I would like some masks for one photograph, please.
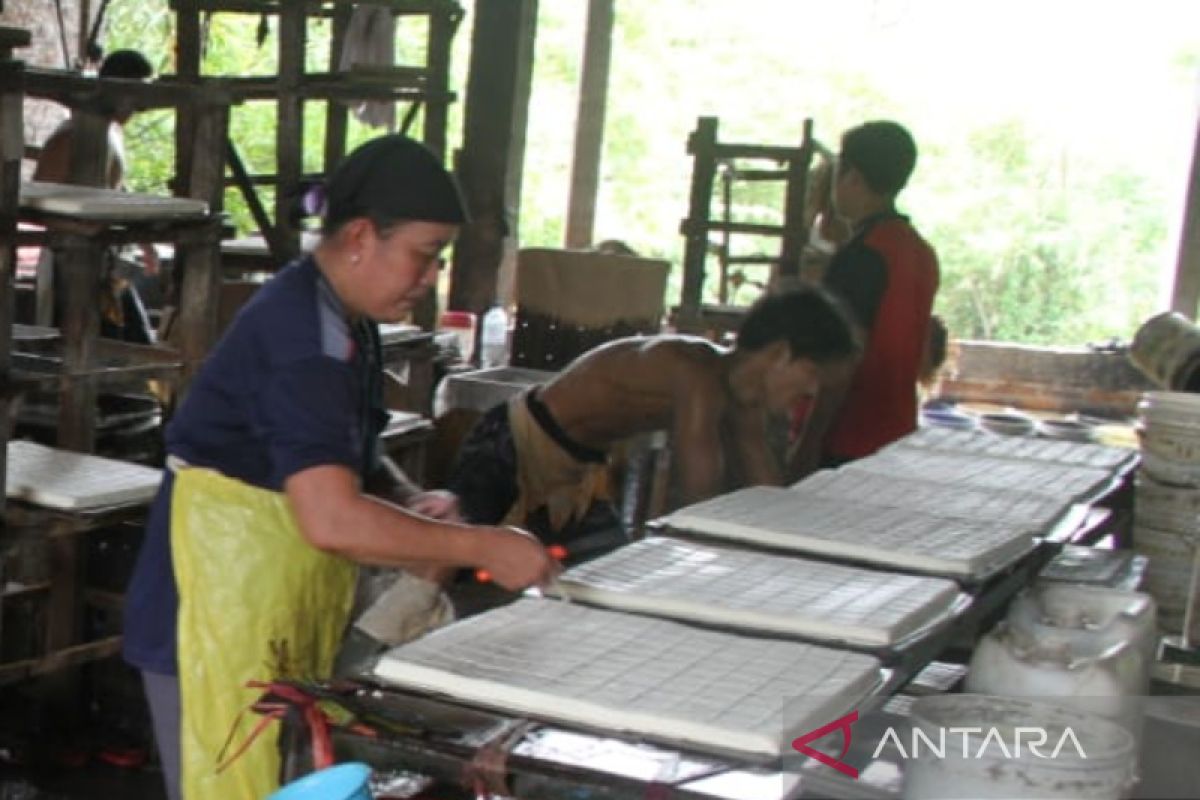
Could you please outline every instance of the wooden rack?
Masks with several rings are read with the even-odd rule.
[[[335,100],[382,100],[408,104],[401,128],[407,133],[419,110],[423,111],[423,139],[438,155],[445,155],[448,106],[455,98],[448,89],[451,42],[464,12],[454,0],[373,0],[365,4],[385,7],[397,16],[423,16],[428,18],[427,55],[425,65],[398,67],[388,70],[313,73],[304,65],[309,20],[324,18],[332,20],[330,65],[339,64],[353,5],[349,0],[308,0],[304,2],[246,2],[242,0],[170,0],[177,19],[178,80],[187,83],[214,80],[240,101],[274,100],[277,104],[276,157],[275,174],[250,175],[231,142],[227,151],[234,182],[245,197],[270,253],[260,268],[273,269],[300,253],[298,228],[289,217],[290,205],[307,176],[303,173],[303,111],[305,101],[328,100],[323,160],[325,173],[345,154],[349,109]],[[270,15],[278,19],[278,75],[266,77],[205,76],[202,68],[202,16],[215,13]],[[272,220],[254,187],[266,185],[275,187],[274,215]],[[182,124],[176,133],[184,140],[190,135],[190,126]]]
[[[24,206],[19,210],[20,220],[47,226],[44,232],[22,232],[15,237],[18,244],[41,244],[57,250],[55,290],[63,295],[62,398],[58,446],[90,453],[94,448],[95,394],[99,380],[114,381],[126,373],[142,376],[178,361],[184,383],[207,354],[215,340],[220,277],[220,242],[225,226],[222,216],[224,144],[227,137],[230,97],[217,87],[86,78],[62,71],[29,69],[24,88],[29,97],[54,100],[72,108],[75,131],[70,183],[85,186],[102,186],[109,121],[107,111],[119,102],[132,102],[140,109],[168,107],[191,119],[190,152],[177,154],[177,172],[174,183],[177,194],[206,202],[209,213],[167,216],[142,213],[128,216],[48,213]],[[110,246],[137,242],[168,242],[175,245],[174,261],[177,315],[168,339],[177,354],[126,344],[119,349],[126,356],[118,367],[100,360],[101,353],[113,354],[113,343],[98,343],[99,315],[95,297],[105,253]]]
[[[68,72],[27,68],[8,58],[0,62],[3,168],[0,198],[0,368],[6,383],[0,404],[6,407],[14,392],[26,386],[57,387],[59,395],[58,447],[88,452],[94,450],[97,390],[153,377],[181,385],[210,349],[214,337],[219,283],[219,242],[226,226],[220,213],[223,190],[222,175],[230,98],[218,88],[87,78]],[[88,609],[120,607],[119,596],[109,592],[102,597],[89,589],[88,549],[99,532],[143,521],[147,504],[138,503],[87,513],[54,512],[15,503],[5,505],[0,538],[0,620],[8,606],[10,622],[19,621],[24,628],[0,636],[0,644],[21,641],[21,646],[0,654],[0,685],[52,673],[119,652],[121,638],[115,624],[102,634],[86,635]],[[131,103],[138,109],[169,107],[191,119],[190,151],[177,155],[176,192],[206,202],[207,211],[157,220],[143,212],[128,215],[51,212],[21,194],[20,163],[24,150],[20,120],[24,97],[50,99],[70,107],[75,125],[70,176],[73,185],[102,186],[110,113],[117,103]],[[132,242],[172,242],[175,246],[177,319],[167,347],[148,347],[100,339],[97,294],[107,247]],[[14,248],[32,244],[55,248],[55,290],[62,298],[61,336],[45,352],[12,354]],[[45,231],[17,230],[17,221],[45,225]],[[0,431],[0,460],[7,454],[7,424]]]
[[[808,202],[810,169],[816,156],[832,157],[831,152],[814,139],[812,120],[805,120],[799,146],[718,143],[718,119],[703,116],[688,139],[688,152],[693,158],[688,217],[682,222],[681,231],[685,237],[683,288],[677,321],[681,331],[702,332],[714,327],[726,327],[720,320],[735,314],[723,306],[705,307],[702,299],[708,255],[716,253],[719,263],[718,297],[723,305],[727,300],[731,264],[776,266],[779,280],[797,279],[813,215]],[[783,181],[786,188],[782,224],[743,223],[732,219],[733,191],[742,182]],[[777,254],[733,255],[733,236],[778,237],[780,246]],[[721,181],[723,213],[719,219],[712,214],[713,197],[719,176]],[[768,169],[740,166],[747,161],[772,161],[777,167]],[[720,241],[714,241],[712,234],[720,234]]]

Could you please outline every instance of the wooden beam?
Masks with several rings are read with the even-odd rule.
[[[348,130],[349,110],[346,104],[331,99],[327,102],[326,113],[326,130],[323,160],[323,170],[327,176],[345,156]],[[338,5],[334,10],[331,28],[329,73],[334,73],[339,70],[343,53],[345,36],[348,29],[352,10],[349,5]]]
[[[23,69],[21,62],[8,58],[9,53],[4,53],[0,64],[0,416],[0,420],[6,420],[4,431],[8,430],[9,407],[14,393],[11,370],[11,337],[14,309],[15,238],[17,226],[23,145]],[[0,449],[0,483],[7,478],[7,446]],[[5,514],[5,498],[0,495],[0,519]],[[7,443],[7,435],[0,436],[0,442]]]
[[[689,137],[688,151],[693,157],[693,164],[688,216],[683,225],[685,244],[683,260],[683,281],[680,305],[680,323],[686,326],[698,321],[701,307],[710,221],[711,201],[716,172],[718,119],[714,117],[703,117],[698,120],[697,127]]]
[[[303,169],[303,98],[299,91],[303,82],[306,47],[306,22],[304,5],[286,2],[280,7],[278,36],[279,46],[278,108],[276,139],[278,181],[275,200],[275,230],[288,259],[300,253],[299,231],[290,219],[290,205],[299,192],[300,177]]]
[[[602,156],[614,17],[614,0],[590,0],[585,42],[565,237],[566,248],[584,248],[593,242],[600,167]]]
[[[174,10],[185,6],[208,12],[236,13],[257,15],[264,14],[278,14],[283,7],[294,6],[303,11],[308,17],[332,16],[336,11],[336,7],[348,5],[353,1],[363,5],[372,5],[388,7],[396,14],[418,15],[426,13],[445,4],[444,0],[305,0],[305,2],[274,0],[171,0],[169,6]]]
[[[805,220],[808,190],[808,177],[814,150],[811,146],[813,125],[812,119],[804,119],[801,145],[796,156],[789,160],[785,204],[785,211],[779,265],[779,277],[796,279],[800,276],[801,259],[811,226],[811,220]]]
[[[475,8],[462,149],[457,160],[458,173],[472,219],[460,236],[455,250],[449,306],[456,309],[483,312],[497,297],[497,276],[506,251],[515,250],[515,236],[519,229],[520,179],[523,166],[538,0],[479,0]]]
[[[453,4],[449,4],[429,15],[427,35],[426,88],[431,94],[421,103],[424,112],[423,125],[423,139],[425,144],[441,157],[446,157],[447,141],[448,110],[454,94],[449,93],[451,50],[455,34],[463,16],[462,9]]]
[[[1196,319],[1197,308],[1200,303],[1200,120],[1198,120],[1193,152],[1192,163],[1187,191],[1172,298],[1171,308],[1192,320]]]
[[[63,373],[61,380],[59,419],[56,445],[61,448],[85,453],[94,452],[97,390],[94,377],[83,374],[94,361],[95,344],[100,327],[99,299],[102,279],[100,265],[104,256],[104,244],[71,234],[60,238],[62,245],[55,251],[53,284],[62,309],[60,328],[63,342]]]

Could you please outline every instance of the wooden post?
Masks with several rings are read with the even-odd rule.
[[[172,342],[180,351],[184,364],[180,392],[186,386],[215,342],[219,308],[221,275],[220,252],[220,223],[215,220],[204,235],[177,243],[176,248],[179,272],[180,300],[177,323],[172,327]],[[216,102],[204,102],[193,106],[197,124],[193,141],[196,148],[191,159],[192,171],[187,177],[189,196],[207,201],[214,216],[222,209],[225,146],[228,134],[229,106]]]
[[[805,217],[808,177],[813,152],[812,135],[813,123],[811,119],[805,119],[803,124],[802,141],[796,155],[788,161],[782,241],[778,268],[780,278],[794,279],[799,277],[803,249],[807,241],[809,232]]]
[[[427,86],[433,95],[424,101],[423,142],[434,152],[444,158],[447,153],[447,127],[448,121],[451,48],[456,30],[461,18],[461,9],[454,3],[441,3],[428,15],[427,52]]]
[[[176,39],[175,43],[177,76],[183,81],[198,84],[202,70],[201,33],[201,14],[193,0],[176,0]],[[191,173],[191,155],[194,151],[193,142],[195,116],[189,104],[184,104],[177,109],[175,124],[176,176],[185,176]],[[172,186],[173,193],[180,192],[180,187]]]
[[[15,251],[14,241],[17,224],[20,174],[23,151],[23,64],[11,58],[11,48],[6,45],[0,53],[0,424],[5,425],[0,430],[0,483],[5,482],[7,471],[7,446],[8,413],[13,397],[11,366],[12,325],[14,316],[13,290]],[[5,497],[0,493],[0,518],[5,511]],[[2,564],[0,565],[0,582],[4,581]]]
[[[303,99],[301,92],[304,69],[306,30],[306,4],[296,2],[280,3],[278,37],[279,41],[278,110],[276,138],[277,160],[277,175],[275,201],[275,225],[281,245],[285,247],[284,259],[294,258],[300,251],[299,232],[289,219],[290,205],[298,193],[303,167]]]
[[[79,13],[79,24],[77,48],[78,59],[80,64],[83,64],[87,57],[87,47],[89,35],[93,22],[92,20],[93,14],[91,6],[91,0],[80,0]]]
[[[325,175],[329,174],[345,155],[346,149],[349,110],[346,104],[332,98],[327,101],[326,118],[326,135],[323,161]],[[329,72],[333,73],[339,70],[344,46],[344,41],[352,11],[351,5],[347,3],[334,4],[331,27]]]
[[[683,284],[680,304],[679,323],[686,328],[699,322],[704,278],[704,266],[708,245],[708,226],[716,167],[717,118],[701,117],[696,129],[689,138],[688,151],[693,157],[693,167],[688,216],[683,223],[685,246],[683,261]]]
[[[614,15],[613,0],[590,0],[582,70],[565,238],[566,248],[583,248],[592,243],[602,154]]]
[[[449,91],[451,45],[462,13],[456,3],[446,2],[434,5],[428,16],[426,69],[429,94],[423,101],[414,101],[410,113],[414,112],[419,105],[423,105],[423,142],[442,159],[446,157],[448,112],[451,95]],[[413,322],[426,330],[434,330],[438,321],[438,298],[435,292],[429,292],[412,311]]]
[[[99,334],[100,320],[98,300],[101,288],[101,268],[105,246],[76,234],[61,234],[55,251],[54,282],[57,291],[61,293],[62,317],[60,325],[63,344],[63,372],[60,382],[59,426],[56,443],[58,447],[85,453],[94,451],[97,388],[94,377],[82,373],[91,368],[94,362],[95,343]]]
[[[1180,234],[1180,241],[1171,308],[1192,320],[1196,319],[1197,308],[1200,303],[1200,120],[1198,120],[1189,181],[1186,196],[1183,223]]]
[[[473,26],[471,59],[466,100],[463,147],[459,155],[457,167],[465,198],[473,218],[460,236],[455,252],[449,306],[456,309],[482,312],[496,299],[498,271],[507,248],[515,249],[515,236],[519,228],[520,179],[523,163],[537,13],[537,0],[478,0]]]

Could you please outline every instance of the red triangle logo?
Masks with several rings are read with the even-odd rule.
[[[851,742],[852,734],[851,725],[858,720],[858,712],[855,710],[842,717],[802,735],[793,740],[792,745],[793,749],[818,761],[854,779],[859,778],[859,771],[841,760],[848,752]],[[837,759],[808,746],[808,743],[813,742],[822,738],[835,730],[841,730],[843,738],[841,751]]]

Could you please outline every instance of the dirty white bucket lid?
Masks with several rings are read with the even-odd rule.
[[[1136,748],[1134,737],[1120,725],[1102,717],[1027,699],[973,694],[951,694],[917,698],[911,712],[913,727],[931,741],[947,740],[943,755],[926,746],[905,761],[904,798],[1088,798],[1092,800],[1119,800],[1135,780]],[[1017,756],[1015,741],[1023,732],[1025,745]],[[1042,742],[1032,752],[1028,745],[1031,737]],[[914,733],[912,742],[916,751],[918,736]]]

